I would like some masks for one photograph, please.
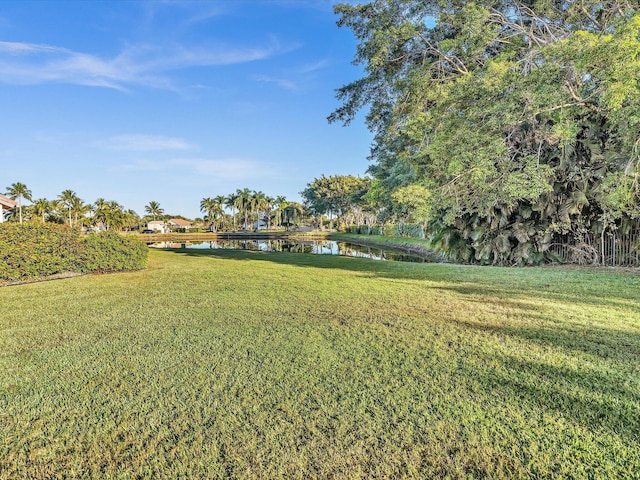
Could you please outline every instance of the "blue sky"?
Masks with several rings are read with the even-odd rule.
[[[360,119],[347,127],[327,123],[326,118],[339,104],[335,97],[335,89],[359,77],[362,72],[351,64],[357,46],[349,30],[337,28],[331,0],[143,0],[1,0],[0,9],[0,192],[16,181],[26,183],[35,198],[54,198],[65,189],[72,189],[88,203],[100,197],[116,201],[142,214],[148,201],[158,201],[166,213],[197,217],[201,198],[228,194],[242,187],[299,201],[299,193],[315,176],[338,174],[364,175],[372,137]]]

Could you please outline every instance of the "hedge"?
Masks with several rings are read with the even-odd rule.
[[[123,236],[115,232],[90,233],[81,240],[80,260],[81,268],[86,272],[111,272],[133,270],[138,270],[146,267],[148,252],[148,247],[136,238]]]
[[[145,268],[148,252],[146,245],[136,239],[122,236],[114,232],[93,233],[88,235],[82,234],[79,229],[55,224],[43,224],[39,225],[25,224],[1,223],[0,228],[0,280],[18,281],[32,279],[67,272],[87,273],[92,272],[110,272]]]
[[[346,228],[347,233],[356,234],[364,234],[379,235],[397,238],[398,237],[404,237],[420,239],[424,239],[423,227],[419,224],[394,224],[388,223],[383,226],[379,225],[375,225],[370,228],[366,225],[354,225],[347,229]]]

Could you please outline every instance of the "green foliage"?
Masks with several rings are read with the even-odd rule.
[[[403,224],[400,229],[400,235],[404,237],[415,238],[420,239],[424,238],[424,232],[422,224]]]
[[[0,227],[0,280],[17,280],[49,276],[63,272],[76,271],[81,268],[78,257],[81,245],[80,240],[80,230],[56,224],[31,225],[2,223]]]
[[[43,277],[66,272],[86,273],[91,272],[110,272],[145,268],[148,249],[145,244],[132,237],[126,237],[113,232],[105,232],[83,235],[79,229],[68,226],[48,223],[35,225],[2,223],[0,227],[0,280],[18,281]]]
[[[462,0],[454,5],[436,0],[377,0],[361,5],[338,5],[339,25],[350,27],[358,41],[355,62],[364,65],[364,77],[338,90],[338,98],[345,102],[329,119],[348,123],[363,106],[370,105],[367,123],[376,136],[372,154],[375,191],[368,196],[391,205],[389,213],[399,221],[431,222],[439,226],[430,234],[467,244],[458,252],[478,263],[513,265],[544,261],[547,232],[559,229],[576,237],[607,225],[611,228],[637,218],[640,201],[640,85],[637,78],[640,70],[640,11],[636,2],[586,0],[579,2],[503,2]],[[421,185],[429,195],[409,190]],[[453,243],[444,240],[441,245],[453,248]]]
[[[146,265],[148,253],[148,247],[136,238],[132,236],[124,236],[114,232],[91,233],[82,238],[80,252],[80,269],[85,272],[111,272],[144,269]]]
[[[314,215],[333,215],[342,216],[356,205],[362,202],[371,184],[370,179],[357,177],[351,175],[345,176],[338,175],[327,177],[324,176],[314,179],[301,193],[306,205]]]
[[[383,235],[386,236],[395,237],[393,236],[398,236],[398,225],[389,223],[383,226]]]

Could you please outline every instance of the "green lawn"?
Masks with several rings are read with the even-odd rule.
[[[149,269],[140,272],[84,277],[0,288],[0,478],[640,478],[640,272],[559,268],[505,269],[432,264],[383,263],[354,258],[219,250],[211,252],[151,251]]]

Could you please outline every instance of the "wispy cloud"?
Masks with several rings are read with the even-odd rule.
[[[320,60],[320,61],[302,66],[299,70],[299,73],[306,74],[318,71],[322,69],[323,69],[329,65],[329,62],[326,60]]]
[[[269,83],[274,84],[284,89],[293,91],[297,91],[300,87],[298,83],[292,80],[283,78],[278,78],[266,75],[257,75],[252,78],[257,81],[263,83]]]
[[[157,135],[142,135],[130,134],[128,135],[120,135],[111,137],[105,141],[97,142],[102,146],[115,150],[134,151],[138,152],[145,151],[185,150],[195,148],[184,139]]]
[[[16,42],[0,42],[0,82],[15,84],[33,84],[55,82],[111,88],[125,91],[136,85],[167,89],[175,88],[167,73],[187,68],[228,65],[262,60],[288,51],[295,47],[281,45],[274,37],[264,44],[250,47],[224,46],[206,47],[200,46],[192,48],[178,45],[171,47],[161,47],[153,45],[130,46],[113,58],[106,58],[51,45]]]
[[[257,161],[233,158],[220,159],[186,158],[178,158],[167,160],[138,160],[132,163],[120,166],[123,170],[136,171],[158,172],[165,171],[170,173],[175,172],[180,172],[182,178],[189,175],[212,177],[220,180],[232,182],[264,177],[270,175],[270,168],[266,165]]]
[[[263,75],[254,75],[253,80],[263,83],[270,83],[278,86],[284,89],[292,91],[301,91],[305,85],[307,85],[317,77],[317,72],[328,66],[330,64],[325,59],[317,62],[304,65],[298,68],[292,69],[281,76]]]

